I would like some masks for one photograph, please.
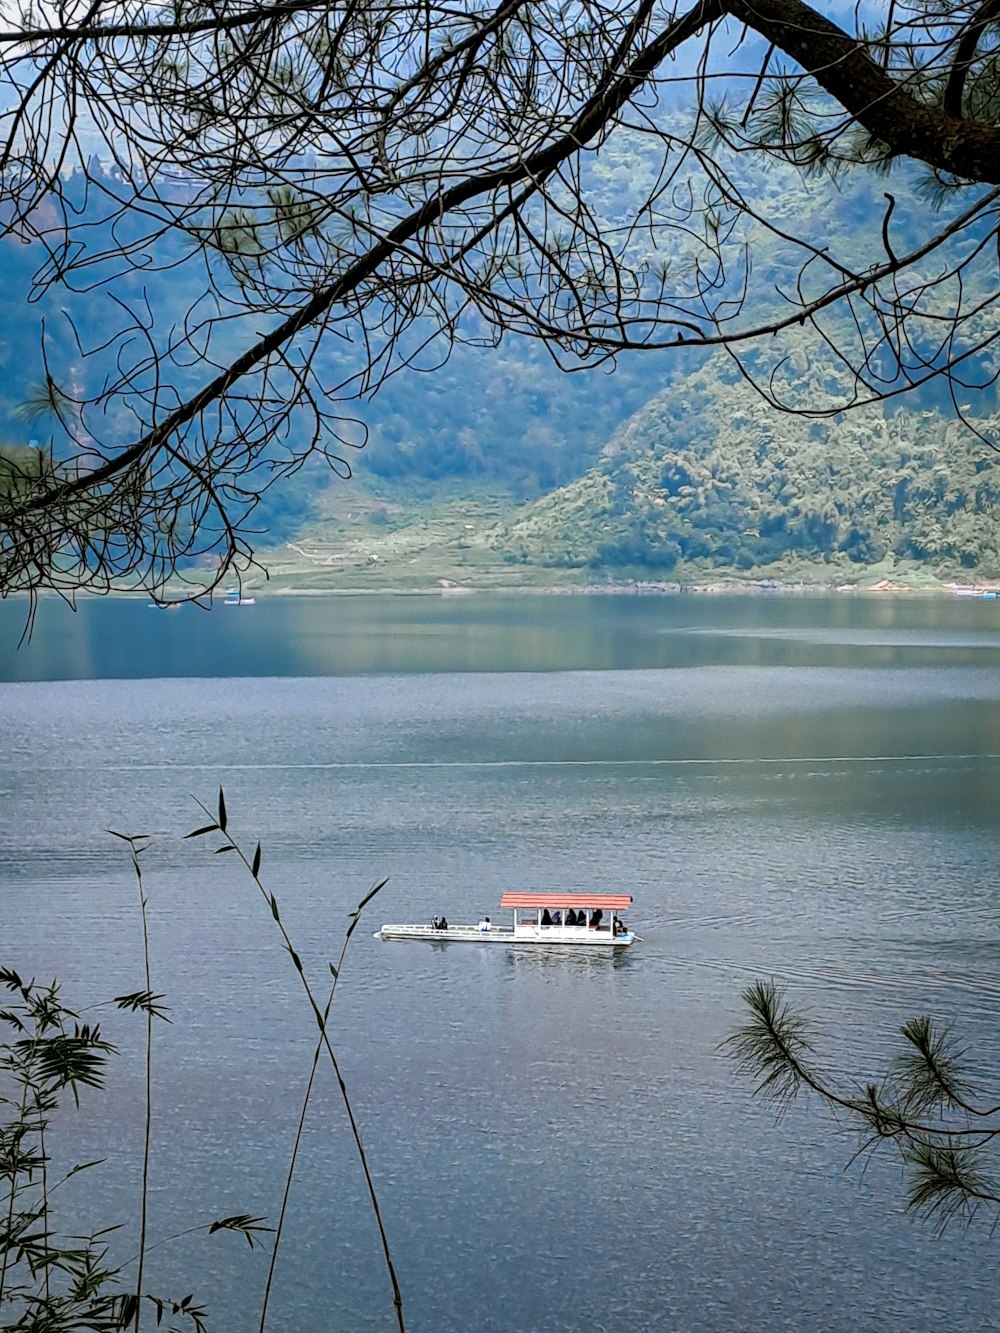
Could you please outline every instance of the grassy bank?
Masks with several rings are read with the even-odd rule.
[[[547,564],[513,556],[503,540],[519,504],[504,494],[471,497],[446,491],[424,496],[372,496],[357,488],[331,494],[321,517],[293,541],[259,552],[269,577],[256,573],[246,579],[247,589],[278,594],[520,590],[568,592],[576,590],[617,588],[656,591],[757,591],[769,588],[809,591],[950,593],[954,585],[970,581],[961,571],[889,557],[867,567],[843,558],[836,562],[787,557],[768,565],[739,570],[697,562],[681,563],[668,570],[626,565],[597,567]]]

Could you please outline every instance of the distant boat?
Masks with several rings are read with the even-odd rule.
[[[638,937],[619,917],[632,905],[632,896],[627,894],[588,894],[551,891],[505,891],[500,900],[500,908],[513,910],[513,925],[494,925],[487,916],[477,924],[449,924],[437,918],[430,924],[383,924],[373,938],[387,940],[494,943],[540,947],[571,945],[619,949],[630,947]]]
[[[246,606],[255,604],[255,598],[252,596],[246,596],[242,595],[239,589],[227,590],[223,601],[223,605],[230,606]]]
[[[974,586],[958,586],[953,589],[953,596],[963,598],[973,598],[989,600],[996,600],[998,596],[997,592],[993,590]]]

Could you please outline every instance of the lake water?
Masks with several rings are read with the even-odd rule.
[[[739,991],[755,977],[775,977],[813,1015],[832,1066],[862,1080],[877,1077],[901,1022],[927,1011],[955,1024],[996,1103],[1000,1076],[1000,868],[995,835],[1000,773],[1000,614],[996,603],[922,599],[475,597],[261,599],[254,607],[159,612],[136,602],[87,602],[76,615],[46,603],[30,645],[15,650],[24,608],[0,604],[1,962],[40,977],[58,976],[78,1006],[143,986],[136,892],[124,850],[105,830],[155,835],[144,860],[156,990],[166,992],[175,1023],[157,1031],[152,1233],[239,1211],[275,1215],[312,1050],[311,1024],[266,906],[232,859],[183,838],[224,785],[235,836],[263,844],[263,873],[308,969],[321,983],[356,902],[377,879],[390,878],[352,941],[335,1007],[334,1039],[373,1164],[411,1329],[427,1333],[607,1330],[996,1330],[996,1243],[984,1228],[944,1235],[902,1216],[900,1171],[888,1161],[848,1167],[855,1141],[806,1101],[776,1125],[718,1049],[741,1017]],[[325,1071],[310,1112],[269,1327],[295,1333],[393,1328],[387,1280],[336,1087]],[[619,957],[382,943],[371,938],[381,920],[476,919],[510,886],[629,890],[642,943]],[[130,1211],[141,1135],[141,1022],[115,1014],[106,1023],[123,1048],[105,1094],[88,1094],[65,1128],[76,1151],[111,1160],[66,1200],[96,1226]],[[266,1265],[236,1237],[217,1236],[157,1250],[150,1285],[203,1297],[223,1333],[252,1329]]]

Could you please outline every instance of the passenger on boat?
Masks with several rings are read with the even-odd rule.
[[[562,910],[558,909],[552,912],[552,924],[557,926],[563,924],[563,914]]]
[[[597,928],[603,916],[603,912],[601,908],[596,908],[591,915],[590,924],[591,928]]]
[[[566,912],[565,919],[565,924],[569,926],[574,926],[578,924],[576,909],[571,908]]]
[[[540,923],[541,926],[549,926],[553,924],[552,916],[546,907],[542,912]]]
[[[441,915],[439,918],[435,918],[435,928],[442,930],[448,930],[448,922],[445,916]]]
[[[478,921],[477,929],[481,932],[488,932],[491,928],[491,921],[489,917],[485,916]]]

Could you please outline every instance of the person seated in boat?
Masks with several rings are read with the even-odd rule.
[[[551,926],[553,923],[552,917],[548,909],[544,908],[541,915],[540,924],[542,926]]]
[[[577,914],[575,909],[571,908],[566,912],[565,919],[565,924],[568,926],[574,926],[578,924]]]
[[[589,924],[591,928],[597,929],[603,916],[603,911],[599,907],[592,912]]]
[[[445,916],[442,914],[439,918],[435,918],[435,925],[437,929],[444,930],[448,930],[448,922]]]
[[[488,916],[484,916],[478,921],[477,930],[481,932],[488,932],[491,928],[491,920]]]

